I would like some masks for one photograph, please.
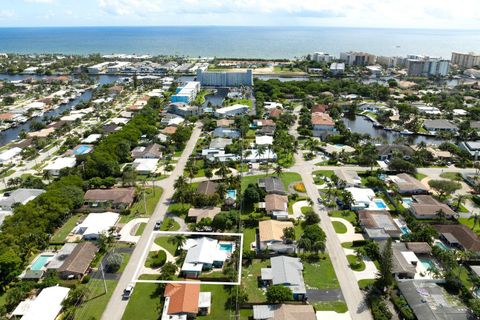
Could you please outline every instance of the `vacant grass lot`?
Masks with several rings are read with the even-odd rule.
[[[323,254],[320,261],[315,263],[304,263],[304,277],[305,283],[309,286],[313,288],[322,289],[328,289],[339,288],[339,283],[336,277],[335,272],[332,265],[329,257],[325,254]]]
[[[256,229],[254,228],[244,228],[243,231],[244,238],[243,239],[243,251],[245,252],[250,251],[250,244],[255,241],[256,233]]]
[[[231,314],[233,315],[233,312],[227,309],[225,305],[227,301],[228,296],[228,292],[224,288],[224,286],[220,285],[201,285],[201,292],[211,292],[211,305],[210,314],[205,316],[197,316],[197,319],[210,320],[225,319],[229,319]]]
[[[80,306],[76,308],[75,319],[81,320],[86,319],[100,319],[113,292],[117,284],[117,280],[106,280],[107,292],[105,292],[104,284],[103,280],[99,279],[92,279],[85,285],[90,291],[89,297],[85,303]]]
[[[261,275],[261,268],[265,268],[269,266],[271,260],[267,259],[265,260],[254,259],[250,265],[243,268],[242,273],[242,283],[248,295],[249,302],[253,302],[258,303],[267,301],[263,290],[258,287],[258,282],[257,278]]]

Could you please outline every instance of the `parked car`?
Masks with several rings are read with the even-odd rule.
[[[323,202],[322,198],[320,197],[318,199],[317,198],[318,204],[322,204]]]
[[[162,220],[158,220],[155,224],[154,226],[154,230],[160,230],[161,226],[163,221]]]
[[[128,300],[133,292],[134,288],[134,286],[130,284],[130,285],[127,286],[124,290],[122,298],[125,300]]]

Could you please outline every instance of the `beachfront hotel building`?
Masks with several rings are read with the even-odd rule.
[[[363,66],[372,65],[376,63],[376,56],[368,53],[362,52],[355,52],[352,51],[348,52],[344,52],[340,53],[340,60],[344,61],[347,65],[352,66]]]
[[[253,73],[251,69],[246,70],[246,72],[205,72],[199,68],[197,71],[197,81],[203,86],[225,87],[248,86],[253,86]]]
[[[434,58],[426,56],[416,55],[407,55],[407,72],[408,76],[446,76],[449,71],[449,65],[450,61],[445,59],[439,58]]]
[[[183,86],[179,86],[176,90],[176,94],[171,96],[171,103],[175,103],[179,102],[188,104],[195,100],[196,97],[199,92],[201,87],[200,82],[193,81],[189,81]]]
[[[472,53],[474,52],[466,53],[452,52],[451,62],[455,65],[466,68],[471,68],[475,66],[480,66],[480,54]]]

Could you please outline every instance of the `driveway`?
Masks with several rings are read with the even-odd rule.
[[[333,301],[342,301],[344,300],[343,295],[341,289],[337,288],[339,289],[306,289],[308,298],[309,303],[310,302]]]
[[[149,219],[147,218],[137,218],[130,221],[126,224],[123,227],[120,231],[120,241],[122,242],[137,243],[140,238],[140,236],[135,236],[136,226],[137,226],[141,223],[147,223]]]
[[[302,207],[310,207],[310,203],[309,202],[305,200],[295,202],[292,206],[293,216],[296,219],[304,218],[302,217],[304,216],[301,210]]]
[[[355,233],[355,227],[348,221],[346,219],[334,217],[330,217],[331,222],[335,221],[339,222],[343,224],[344,224],[347,229],[347,233],[339,234],[337,232],[337,237],[338,237],[341,243],[357,241],[362,240],[364,240],[364,236],[360,233]]]
[[[316,314],[316,319],[319,320],[353,320],[348,312],[344,313],[337,313],[333,311],[317,311]]]
[[[363,257],[363,259],[362,259],[365,264],[365,270],[361,271],[353,271],[357,281],[365,279],[375,279],[377,274],[378,270],[373,262],[367,257]],[[344,248],[345,255],[356,255],[354,249]]]

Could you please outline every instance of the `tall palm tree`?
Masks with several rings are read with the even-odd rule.
[[[177,189],[183,189],[187,184],[187,182],[184,176],[180,175],[177,179],[174,184],[174,188]]]
[[[274,169],[274,171],[278,178],[279,177],[280,177],[283,172],[283,168],[279,165],[277,165]]]
[[[459,209],[461,205],[465,202],[465,195],[461,194],[457,195],[453,200],[456,204],[455,206],[457,210]]]
[[[298,248],[303,250],[304,251],[311,251],[312,247],[312,244],[310,239],[303,237],[302,237],[298,240],[297,245]]]
[[[167,242],[175,246],[176,248],[177,251],[179,247],[183,247],[183,246],[186,242],[186,236],[179,234],[178,234],[168,238]]]

